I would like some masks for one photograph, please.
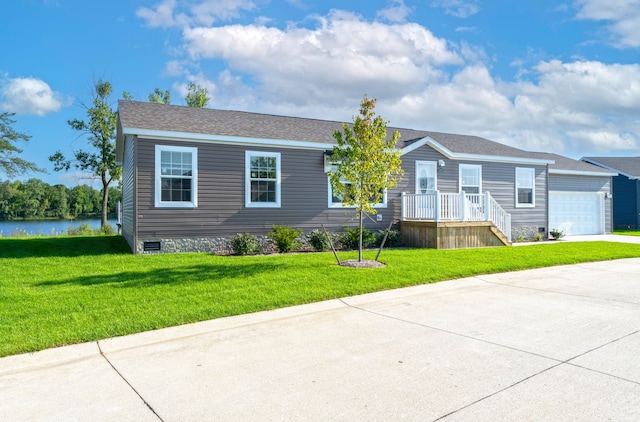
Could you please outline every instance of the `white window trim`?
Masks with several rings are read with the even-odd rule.
[[[535,168],[522,168],[516,167],[515,172],[515,181],[514,185],[515,191],[515,203],[516,208],[535,208]],[[532,204],[526,203],[519,203],[518,196],[518,172],[526,172],[531,174],[532,187]]]
[[[161,145],[155,145],[155,207],[162,208],[197,208],[197,203],[198,193],[197,189],[198,185],[198,167],[197,148],[193,147],[185,147]],[[192,201],[161,201],[161,181],[162,177],[161,168],[161,151],[188,152],[192,154]]]
[[[339,203],[333,202],[332,185],[329,177],[327,177],[328,185],[328,208],[343,208],[352,209],[356,208],[355,205],[351,206],[346,205],[341,202]],[[387,191],[385,188],[383,195],[381,203],[372,206],[374,207],[372,208],[381,209],[387,208]]]
[[[482,194],[482,165],[463,164],[459,164],[459,192],[463,192],[462,183],[462,171],[464,168],[471,169],[478,169],[479,173],[479,183],[478,190],[479,190],[478,194]],[[467,193],[469,192],[464,192]]]
[[[438,171],[438,165],[437,161],[430,161],[416,160],[415,165],[415,192],[417,195],[420,191],[418,173],[420,165],[424,165],[427,164],[435,166],[434,181],[434,191],[437,191],[437,185],[438,179],[437,175]]]
[[[277,152],[247,151],[245,151],[245,207],[250,208],[281,208],[281,154]],[[251,202],[251,180],[250,176],[251,158],[253,156],[276,157],[276,202]]]

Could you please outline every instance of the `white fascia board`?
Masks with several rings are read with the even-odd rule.
[[[555,164],[555,160],[550,160],[530,158],[508,157],[473,154],[454,153],[436,141],[428,137],[429,141],[427,143],[433,148],[448,158],[453,160],[470,161],[498,162],[501,163],[525,164],[534,165],[540,165]]]
[[[166,131],[132,128],[123,128],[122,131],[125,134],[135,135],[139,137],[147,137],[160,140],[170,140],[190,142],[206,142],[228,144],[252,146],[262,146],[292,148],[322,150],[332,149],[335,144],[279,139],[255,138],[228,136],[223,136],[211,134],[204,134]]]
[[[572,170],[549,169],[549,174],[564,175],[584,176],[607,177],[617,176],[619,173],[599,172],[582,171]]]
[[[430,138],[426,137],[416,141],[408,146],[402,149],[401,150],[401,155],[404,155],[413,151],[417,149],[426,144]]]

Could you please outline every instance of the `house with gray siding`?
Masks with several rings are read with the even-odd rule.
[[[353,210],[343,206],[332,193],[327,173],[331,171],[330,152],[334,146],[333,131],[342,129],[341,122],[224,110],[204,109],[122,100],[120,104],[116,146],[117,158],[123,170],[122,231],[134,253],[194,251],[228,252],[228,239],[235,234],[247,232],[264,237],[274,225],[288,225],[308,231],[324,226],[333,232],[358,225]],[[483,237],[477,234],[485,225],[497,239],[485,244],[508,244],[512,238],[533,238],[538,232],[546,237],[550,227],[549,202],[550,167],[557,162],[554,157],[528,152],[479,137],[388,127],[388,133],[398,130],[401,136],[396,148],[401,151],[404,176],[398,187],[387,191],[383,202],[377,206],[378,214],[365,223],[370,230],[384,229],[390,224],[415,228],[418,223],[432,223],[456,238]],[[475,244],[454,242],[454,247],[469,247]],[[426,245],[416,240],[415,246]]]
[[[583,157],[583,161],[596,165],[613,172],[617,174],[613,179],[613,225],[615,229],[627,229],[638,230],[640,227],[640,157]]]

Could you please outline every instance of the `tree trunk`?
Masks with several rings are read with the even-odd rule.
[[[104,174],[102,175],[103,193],[102,203],[101,224],[101,232],[105,233],[104,232],[107,224],[108,206],[108,202],[109,192],[108,188],[110,183],[106,178]]]
[[[358,261],[360,262],[362,261],[363,247],[363,212],[362,208],[359,212],[359,246]]]

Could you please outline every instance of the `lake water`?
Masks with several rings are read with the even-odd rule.
[[[66,234],[67,228],[73,228],[88,224],[93,228],[100,228],[100,219],[80,219],[76,220],[64,220],[24,221],[0,221],[0,237],[8,237],[15,233],[21,233],[25,232],[30,235],[43,235],[48,236]],[[111,219],[107,222],[112,225],[117,232],[117,220]]]

